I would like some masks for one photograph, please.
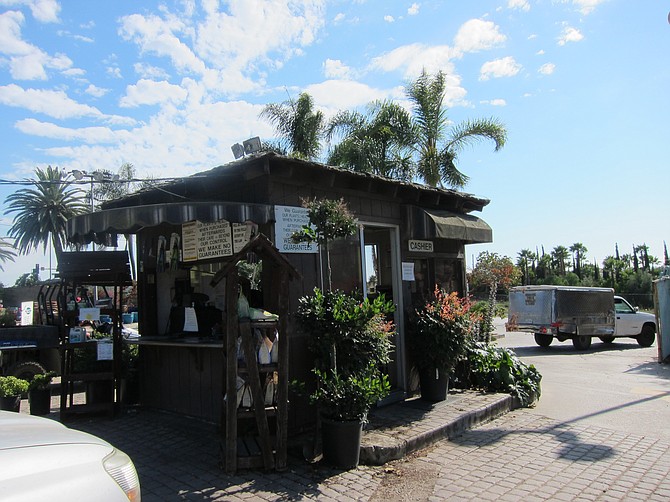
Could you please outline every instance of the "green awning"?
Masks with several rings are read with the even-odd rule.
[[[467,244],[478,243],[486,243],[493,242],[493,233],[491,227],[483,220],[475,216],[467,214],[459,214],[446,211],[430,210],[424,210],[426,214],[434,224],[434,237],[441,238],[459,240]]]

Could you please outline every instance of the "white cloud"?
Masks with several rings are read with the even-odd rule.
[[[336,25],[337,24],[341,22],[344,21],[345,17],[345,14],[343,13],[339,13],[334,17],[333,21]]]
[[[488,80],[492,78],[510,77],[518,74],[522,67],[520,64],[515,61],[513,57],[508,56],[506,57],[486,62],[481,66],[479,80],[484,81]]]
[[[480,104],[483,104],[493,106],[506,106],[506,100],[499,98],[498,99],[486,100],[480,101]]]
[[[323,64],[325,78],[330,78],[345,79],[350,77],[352,73],[351,68],[339,60],[327,59]]]
[[[362,83],[351,80],[337,80],[331,79],[318,84],[311,85],[306,88],[306,92],[313,96],[315,102],[324,107],[335,110],[342,109],[349,109],[364,105],[372,101],[385,98],[389,96],[389,92],[380,89],[376,89]]]
[[[9,106],[24,108],[33,112],[40,113],[59,119],[88,117],[102,117],[103,114],[96,108],[83,104],[77,102],[68,97],[63,91],[44,90],[36,89],[25,89],[15,84],[11,84],[4,86],[0,86],[0,103]]]
[[[80,77],[84,76],[87,72],[83,69],[79,68],[69,68],[61,72],[64,75],[72,77]]]
[[[135,71],[141,78],[154,79],[164,79],[164,80],[169,78],[168,72],[161,68],[151,65],[144,63],[135,63],[133,66]]]
[[[143,79],[136,84],[127,86],[126,91],[126,95],[122,97],[119,103],[120,107],[137,107],[143,105],[154,105],[164,103],[179,103],[184,101],[187,96],[187,91],[183,88],[177,85],[173,85],[166,81],[159,82]]]
[[[546,52],[542,49],[541,49],[537,51],[536,54],[537,55],[544,55],[545,53]]]
[[[120,79],[123,78],[121,72],[120,68],[117,66],[110,66],[106,68],[106,73],[111,77]]]
[[[577,6],[580,12],[585,15],[590,14],[597,6],[606,1],[607,0],[572,0],[572,3]]]
[[[407,13],[409,15],[415,15],[419,14],[420,4],[414,3],[408,8]]]
[[[538,73],[539,73],[543,75],[550,75],[554,73],[556,66],[555,64],[551,63],[545,63],[538,69]]]
[[[490,49],[502,45],[506,40],[506,36],[499,31],[499,27],[490,21],[484,21],[480,19],[471,19],[463,24],[459,29],[454,39],[454,47],[459,52],[473,52]]]
[[[385,22],[389,23],[393,23],[395,20],[393,16],[389,15],[385,15],[383,19],[384,19]]]
[[[569,42],[576,42],[581,41],[584,37],[578,29],[571,27],[565,27],[561,35],[558,39],[558,45],[562,46]]]
[[[116,132],[107,127],[89,127],[77,129],[62,127],[52,123],[44,122],[31,118],[18,121],[15,126],[18,130],[26,134],[60,140],[69,141],[82,141],[91,144],[110,143],[118,140],[119,136],[127,135],[128,131],[123,130]]]
[[[101,97],[108,93],[111,90],[107,89],[98,87],[92,84],[90,84],[85,90],[86,93],[95,97]]]
[[[45,23],[54,23],[59,22],[58,15],[60,11],[60,4],[55,0],[1,0],[0,5],[11,7],[12,6],[25,6],[29,8],[34,18],[39,21]]]
[[[449,73],[454,73],[455,69],[451,60],[459,55],[454,50],[454,49],[446,45],[436,46],[427,46],[423,44],[416,43],[416,44],[401,46],[381,56],[375,58],[371,61],[370,68],[390,72],[388,71],[402,70],[405,78],[412,78],[418,76],[424,68],[430,73],[434,73],[439,70]]]
[[[526,0],[508,0],[508,3],[507,7],[511,9],[517,9],[525,11],[529,11],[530,9],[530,5],[528,1]]]

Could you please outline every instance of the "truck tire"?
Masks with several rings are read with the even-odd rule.
[[[645,324],[642,329],[641,333],[636,337],[638,344],[642,347],[650,347],[654,343],[655,339],[655,330],[653,326],[649,324]]]
[[[579,335],[577,332],[572,339],[574,348],[581,351],[590,349],[591,344],[592,340],[590,336]]]
[[[46,373],[45,368],[40,364],[34,361],[21,361],[23,362],[18,362],[13,366],[10,369],[6,375],[13,376],[26,380],[31,381],[36,374],[42,374]]]
[[[550,346],[553,340],[553,336],[551,335],[540,333],[535,333],[534,336],[535,341],[538,346],[542,347],[546,347]]]

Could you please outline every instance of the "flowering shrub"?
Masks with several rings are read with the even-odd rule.
[[[436,287],[432,297],[410,317],[408,324],[408,345],[415,364],[421,369],[426,368],[435,368],[446,372],[450,372],[464,352],[467,344],[474,338],[478,324],[479,316],[470,310],[471,304],[468,298],[460,298],[456,292],[447,293]]]

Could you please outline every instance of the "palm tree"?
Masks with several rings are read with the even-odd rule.
[[[566,276],[566,261],[570,255],[568,249],[563,246],[558,245],[553,249],[551,254],[552,258],[552,262],[558,275]]]
[[[73,189],[67,179],[69,175],[65,171],[49,166],[45,169],[36,168],[37,181],[32,181],[34,188],[20,189],[6,198],[7,209],[4,214],[15,213],[14,220],[8,234],[16,239],[16,248],[20,254],[26,254],[38,249],[41,244],[45,252],[49,241],[53,246],[57,261],[66,243],[66,221],[70,218],[87,211],[87,205],[82,197],[83,191],[79,189]]]
[[[16,256],[14,245],[5,238],[0,238],[0,261],[2,264],[0,264],[0,270],[4,270],[3,265],[5,263],[9,261],[13,262]]]
[[[456,164],[457,155],[464,147],[486,139],[494,140],[496,152],[505,145],[507,135],[506,128],[501,122],[494,118],[469,120],[453,126],[447,131],[448,121],[447,113],[443,105],[445,90],[445,76],[441,71],[432,77],[424,70],[416,80],[408,84],[406,93],[413,105],[413,118],[419,134],[416,146],[418,158],[417,172],[429,186],[442,186],[446,184],[453,187],[464,187],[467,183],[469,177],[457,169]]]
[[[366,116],[358,112],[340,111],[330,121],[326,129],[326,140],[331,141],[338,133],[343,139],[333,148],[328,159],[329,164],[341,166],[356,171],[376,174],[381,176],[408,181],[412,179],[413,173],[412,148],[414,141],[411,118],[408,112],[398,104],[388,101],[376,101],[369,104]]]
[[[588,250],[583,244],[578,242],[573,244],[569,249],[573,254],[574,270],[577,276],[582,280],[582,265],[584,262],[586,254]]]
[[[523,278],[523,284],[528,285],[530,281],[529,265],[535,261],[536,256],[531,250],[527,249],[522,249],[517,256],[517,266],[521,267]]]
[[[301,93],[296,101],[290,99],[282,103],[272,103],[265,106],[258,117],[266,119],[274,126],[279,139],[277,146],[278,150],[306,160],[313,160],[317,158],[321,149],[321,140],[324,134],[325,120],[322,111],[315,111],[312,97],[307,93]]]

